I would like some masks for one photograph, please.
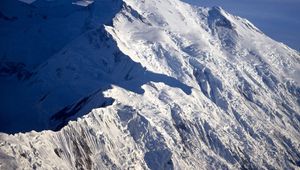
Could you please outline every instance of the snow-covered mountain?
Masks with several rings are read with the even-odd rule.
[[[229,14],[220,8],[193,7],[178,0],[76,0],[38,0],[28,4],[10,0],[5,0],[1,6],[0,22],[1,48],[0,78],[1,82],[1,130],[0,139],[0,169],[184,169],[298,169],[300,165],[300,53],[271,39],[246,20]]]

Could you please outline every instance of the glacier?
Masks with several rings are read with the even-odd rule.
[[[19,1],[3,0],[0,9],[1,34],[0,45],[1,60],[0,65],[1,98],[0,129],[0,169],[300,169],[300,53],[271,39],[247,20],[230,14],[219,7],[210,8],[193,6],[178,0],[96,0],[92,1],[54,0],[37,0],[28,4]]]

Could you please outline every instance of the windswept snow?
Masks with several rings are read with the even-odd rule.
[[[18,88],[33,94],[27,104],[33,102],[34,106],[30,114],[41,125],[35,130],[46,129],[58,130],[56,132],[50,131],[19,133],[12,135],[0,133],[0,160],[2,168],[75,169],[197,169],[287,169],[297,169],[300,165],[300,87],[295,76],[299,71],[300,57],[298,52],[269,38],[247,20],[231,15],[219,7],[210,8],[194,7],[177,0],[125,0],[121,1],[109,0],[92,2],[85,10],[92,10],[93,17],[88,17],[87,21],[92,21],[88,28],[84,30],[34,70],[34,74],[22,82],[27,85]],[[99,9],[106,9],[111,17],[110,23],[99,20],[105,12]],[[104,5],[116,3],[120,8],[112,11]],[[48,5],[40,2],[44,8]]]
[[[94,1],[86,0],[83,0],[79,1],[73,2],[74,5],[77,5],[86,7],[92,4]]]

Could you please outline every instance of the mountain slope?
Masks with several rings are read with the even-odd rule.
[[[0,21],[3,26],[0,29],[2,37],[0,41],[1,46],[0,55],[3,56],[0,60],[0,91],[2,95],[0,97],[1,116],[5,115],[0,121],[0,127],[1,131],[12,133],[20,131],[40,130],[47,129],[48,125],[46,118],[58,111],[63,107],[71,104],[81,97],[88,95],[91,91],[84,91],[84,96],[78,96],[78,93],[68,94],[70,88],[57,75],[52,82],[51,77],[55,77],[55,74],[59,74],[61,68],[57,68],[57,73],[44,72],[42,71],[44,65],[60,57],[65,58],[57,63],[52,62],[52,69],[56,67],[60,62],[64,63],[67,58],[61,53],[75,47],[70,47],[82,40],[87,41],[91,40],[92,34],[102,34],[101,31],[97,33],[96,29],[100,30],[101,24],[108,24],[112,18],[121,8],[122,1],[98,1],[87,7],[83,7],[72,4],[72,0],[62,1],[37,1],[30,5],[19,2],[15,0],[5,0],[1,2],[0,10],[7,18],[17,18],[13,21],[2,19]],[[51,92],[59,88],[59,84],[64,84],[61,90],[67,90],[65,94],[54,99],[50,104],[59,104],[58,108],[54,106],[44,106],[40,100],[45,100],[47,96],[52,94]],[[95,49],[87,42],[85,51],[92,51]],[[40,71],[45,82],[39,78]],[[110,51],[107,49],[102,49],[102,51]],[[77,58],[80,57],[77,50]],[[72,65],[67,68],[72,69]],[[56,101],[60,98],[60,102]],[[73,52],[69,57],[74,54]]]
[[[193,7],[176,0],[153,1],[123,0],[121,8],[109,24],[102,26],[101,22],[91,30],[87,30],[37,68],[34,75],[29,80],[29,91],[33,93],[40,107],[45,112],[35,111],[36,115],[44,122],[43,127],[60,130],[56,132],[49,131],[21,133],[12,135],[2,133],[0,149],[2,168],[20,167],[48,169],[125,169],[129,168],[140,169],[226,169],[297,169],[300,165],[300,114],[300,89],[299,84],[300,57],[298,52],[269,38],[245,19],[233,16],[219,8],[209,8]],[[88,112],[90,113],[63,127],[68,122]],[[95,2],[89,6],[102,8],[102,4]]]

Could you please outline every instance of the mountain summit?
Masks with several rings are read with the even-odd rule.
[[[38,0],[28,4],[16,1],[5,0],[1,6],[0,20],[1,24],[0,33],[5,35],[1,40],[1,52],[3,56],[0,63],[1,87],[1,131],[6,133],[0,133],[0,165],[1,169],[174,169],[296,169],[300,167],[300,56],[298,52],[269,38],[247,20],[230,14],[219,7],[208,8],[191,6],[178,0],[97,0],[93,1],[53,0]],[[26,23],[26,28],[18,27]]]

